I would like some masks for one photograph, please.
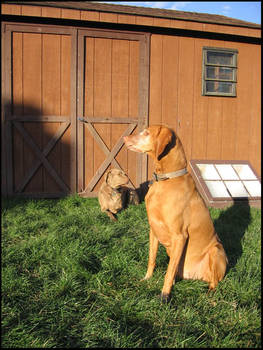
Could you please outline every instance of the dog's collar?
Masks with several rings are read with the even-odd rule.
[[[182,176],[187,173],[187,169],[185,168],[184,168],[177,171],[163,174],[156,174],[154,171],[153,176],[153,181],[161,181],[165,180]]]

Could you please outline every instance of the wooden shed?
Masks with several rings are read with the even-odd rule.
[[[86,1],[75,2],[37,1],[3,1],[1,5],[2,17],[2,193],[9,196],[46,197],[57,197],[76,192],[88,197],[96,195],[104,173],[110,167],[121,168],[128,174],[131,186],[136,188],[152,176],[153,164],[146,156],[127,151],[123,144],[123,136],[136,132],[147,125],[162,123],[174,128],[181,139],[188,159],[217,160],[248,160],[260,176],[261,165],[261,26],[223,16],[99,3]]]

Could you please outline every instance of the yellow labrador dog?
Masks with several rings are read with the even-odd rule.
[[[187,162],[181,141],[172,129],[158,124],[147,128],[137,135],[124,136],[125,145],[132,151],[145,153],[153,158],[155,166],[154,180],[145,198],[147,212],[150,228],[150,239],[148,269],[144,279],[148,279],[152,276],[155,265],[156,256],[159,242],[166,248],[167,253],[170,258],[161,295],[163,301],[169,300],[170,293],[176,274],[185,279],[200,279],[208,282],[210,290],[215,288],[225,275],[227,259],[224,249],[216,233],[207,207],[197,191],[193,178],[186,170]]]

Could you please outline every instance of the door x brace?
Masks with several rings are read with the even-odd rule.
[[[36,162],[28,172],[22,182],[17,186],[16,192],[21,193],[42,163],[48,172],[54,179],[59,186],[65,193],[69,193],[70,190],[46,158],[57,142],[63,135],[68,128],[71,122],[66,122],[62,124],[42,152],[28,133],[23,127],[20,122],[14,122],[14,125],[20,133],[24,139],[33,150],[39,159]]]
[[[131,123],[121,136],[111,151],[108,148],[92,125],[88,117],[82,118],[78,117],[79,120],[85,122],[90,132],[107,157],[106,158],[98,169],[86,188],[83,192],[88,192],[92,191],[96,184],[100,179],[111,162],[117,169],[124,170],[120,166],[118,162],[116,161],[115,157],[122,147],[124,143],[123,137],[131,134],[136,127],[138,123]],[[130,181],[129,180],[129,185],[134,187]],[[109,122],[110,124],[110,119]]]

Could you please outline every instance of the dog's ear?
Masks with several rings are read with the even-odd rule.
[[[106,173],[104,178],[106,183],[108,184],[109,176],[111,172],[111,170],[108,170]]]
[[[173,135],[170,129],[166,128],[161,128],[159,133],[157,137],[156,152],[156,157],[157,159],[160,158],[166,147],[172,140]]]

